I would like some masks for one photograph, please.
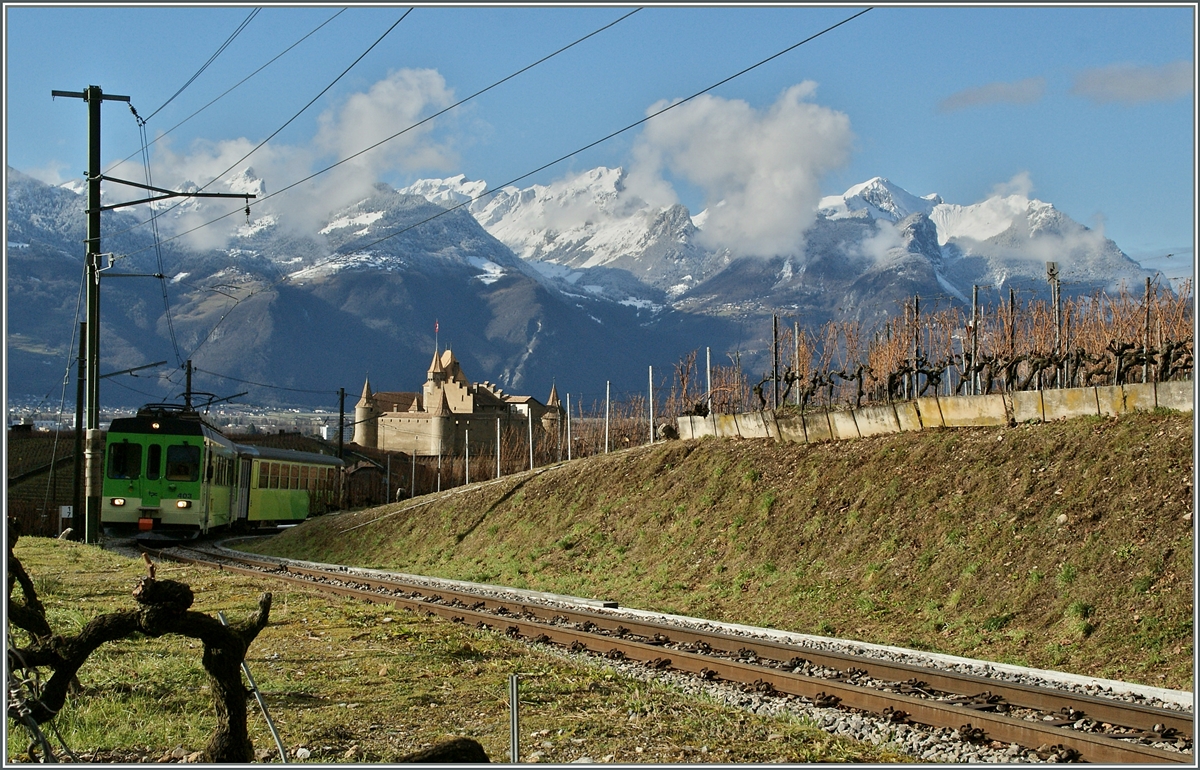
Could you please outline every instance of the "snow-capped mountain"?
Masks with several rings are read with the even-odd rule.
[[[850,187],[844,194],[821,198],[815,224],[807,231],[804,252],[770,260],[734,258],[728,250],[706,249],[699,245],[707,212],[691,216],[683,206],[655,207],[629,192],[621,169],[598,168],[546,186],[509,187],[485,196],[487,184],[460,176],[441,180],[422,180],[405,190],[448,205],[463,204],[485,229],[547,275],[563,278],[600,296],[636,295],[638,284],[661,292],[665,299],[690,310],[726,308],[729,294],[740,295],[738,275],[760,292],[759,309],[796,307],[823,312],[854,307],[852,282],[867,280],[876,296],[881,286],[966,302],[976,283],[1002,291],[1011,286],[1034,292],[1045,291],[1046,261],[1057,261],[1069,292],[1085,292],[1140,280],[1146,273],[1111,241],[1066,216],[1049,203],[1017,194],[992,197],[971,205],[949,204],[936,194],[917,196],[881,176]],[[815,297],[817,289],[835,294],[823,309]]]
[[[198,367],[233,378],[209,385],[210,390],[241,388],[235,381],[268,382],[295,392],[357,390],[366,374],[393,389],[418,386],[432,353],[434,320],[471,377],[538,394],[557,378],[559,388],[610,382],[617,388],[639,389],[648,363],[666,368],[692,349],[737,350],[752,369],[768,355],[772,313],[815,327],[831,319],[858,319],[869,325],[896,313],[915,294],[926,304],[967,304],[976,284],[1005,299],[1009,289],[1046,296],[1045,262],[1059,262],[1064,295],[1140,281],[1146,274],[1113,243],[1044,202],[1018,195],[998,196],[970,205],[949,204],[936,195],[916,196],[879,177],[822,200],[797,252],[756,259],[705,245],[705,211],[693,216],[683,205],[654,206],[634,193],[621,169],[598,168],[549,185],[488,191],[487,182],[458,177],[420,181],[400,190],[379,183],[350,204],[314,214],[262,205],[206,242],[171,240],[158,250],[141,218],[123,210],[106,213],[104,249],[122,257],[121,272],[165,275],[166,292],[153,280],[104,282],[102,368],[110,371],[189,356]],[[53,389],[71,349],[85,223],[82,192],[43,184],[10,168],[7,181],[10,390],[42,393]],[[179,232],[207,221],[202,199],[184,199],[180,206],[160,205],[161,227]],[[265,196],[270,185],[246,168],[220,191]],[[251,395],[261,403],[280,400],[278,391],[260,390]]]
[[[455,206],[470,200],[466,207],[479,223],[491,234],[548,277],[576,287],[588,293],[617,301],[663,300],[683,293],[728,263],[725,254],[715,254],[694,244],[697,228],[684,206],[653,206],[625,189],[625,171],[600,167],[550,185],[525,188],[506,187],[480,198],[487,185],[461,176],[440,180],[421,180],[403,191],[423,195],[432,201]]]

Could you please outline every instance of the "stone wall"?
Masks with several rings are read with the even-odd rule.
[[[1191,412],[1194,404],[1194,381],[1172,382],[1033,391],[976,396],[931,397],[857,409],[835,410],[814,409],[802,414],[776,415],[768,411],[733,415],[681,416],[676,419],[681,439],[709,436],[771,439],[802,443],[871,436],[939,427],[998,426],[1029,422],[1045,422],[1083,416],[1112,416],[1161,408]]]

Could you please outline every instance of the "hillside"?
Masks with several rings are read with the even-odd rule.
[[[911,647],[1188,690],[1193,690],[1193,415],[1161,412],[1112,419],[1092,418],[1010,428],[950,429],[806,446],[749,440],[673,441],[562,465],[399,504],[314,519],[258,547],[264,553],[607,598],[638,607]]]

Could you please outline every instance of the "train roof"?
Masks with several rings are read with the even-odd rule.
[[[287,461],[339,466],[344,466],[344,461],[339,458],[319,453],[244,444],[233,444],[238,454],[242,456],[257,457],[261,459]]]
[[[172,404],[149,404],[140,408],[134,417],[113,418],[108,433],[121,433],[159,435],[177,435],[204,436],[229,447],[233,443],[213,426],[206,422],[198,412],[183,406]]]

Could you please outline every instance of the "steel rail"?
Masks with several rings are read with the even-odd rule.
[[[1193,714],[1143,704],[1117,701],[1099,696],[1063,691],[1057,691],[965,673],[945,671],[836,651],[821,651],[777,641],[747,638],[724,632],[696,630],[668,624],[576,609],[551,607],[533,602],[504,600],[446,588],[438,588],[395,579],[374,578],[350,572],[335,572],[237,556],[240,561],[272,571],[284,570],[298,575],[355,582],[379,588],[412,592],[425,598],[483,606],[489,609],[516,607],[516,615],[559,616],[576,623],[589,622],[613,634],[623,628],[625,632],[646,638],[667,637],[675,644],[707,644],[715,651],[729,655],[740,655],[746,650],[758,658],[775,661],[781,666],[795,656],[819,666],[847,671],[856,668],[883,682],[903,683],[915,679],[924,683],[927,688],[951,694],[974,695],[986,692],[1001,699],[1007,705],[1049,712],[1067,708],[1075,712],[1072,721],[1085,717],[1095,721],[1142,731],[1161,731],[1166,727],[1186,736],[1193,736],[1194,723]]]
[[[612,636],[598,635],[532,620],[513,613],[507,607],[526,605],[471,596],[474,606],[491,604],[508,611],[506,615],[431,601],[428,595],[406,597],[384,592],[390,583],[340,572],[327,572],[247,559],[246,563],[269,565],[270,572],[158,551],[158,557],[217,568],[223,571],[273,578],[315,588],[336,595],[414,610],[464,623],[472,620],[476,625],[541,642],[552,642],[577,651],[587,651],[649,663],[653,667],[674,669],[710,678],[718,678],[744,684],[767,685],[775,692],[821,701],[833,696],[840,706],[879,714],[903,712],[903,718],[929,726],[963,730],[969,726],[983,732],[978,737],[1032,748],[1058,745],[1077,752],[1082,761],[1110,764],[1192,764],[1193,755],[1166,751],[1104,735],[1083,732],[934,700],[863,687],[835,680],[816,678],[755,664],[680,650]],[[312,576],[347,583],[353,581],[375,586],[370,590],[354,586],[312,582]]]

